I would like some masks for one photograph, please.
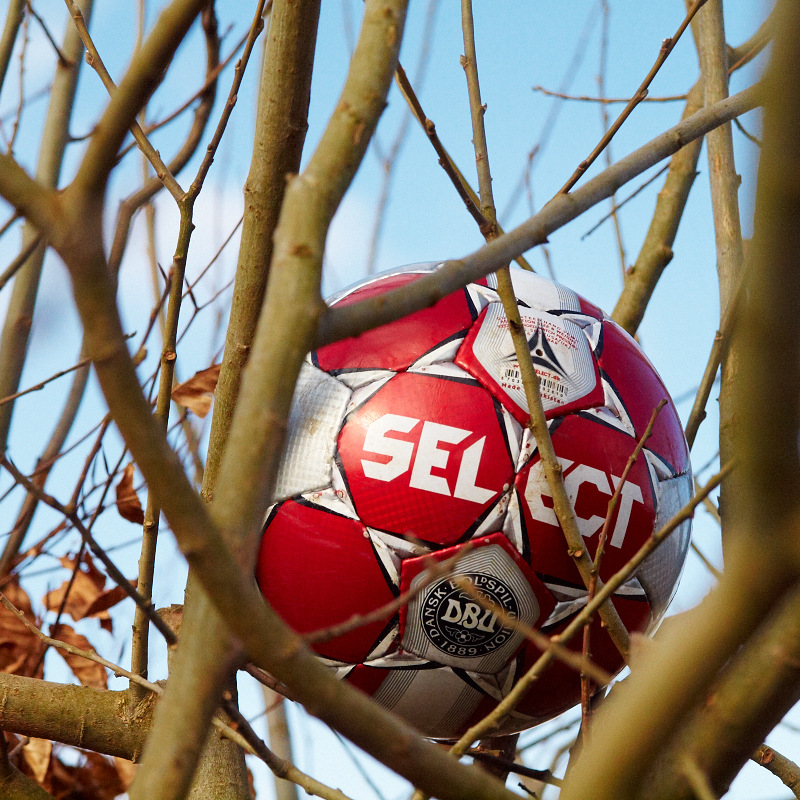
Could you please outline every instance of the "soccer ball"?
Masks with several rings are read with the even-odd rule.
[[[455,567],[483,596],[512,616],[548,635],[559,633],[586,603],[587,594],[559,527],[532,434],[526,426],[528,409],[506,317],[492,275],[447,296],[432,306],[395,322],[312,352],[301,370],[290,415],[288,437],[273,506],[268,511],[257,564],[257,580],[266,598],[289,624],[302,633],[325,629],[383,607],[403,592],[421,588],[404,608],[315,644],[317,655],[347,680],[433,738],[454,739],[493,708],[541,653],[445,574],[431,581],[428,568],[470,545]],[[609,529],[599,577],[607,581],[692,495],[688,450],[678,416],[657,373],[633,339],[593,305],[569,289],[535,274],[512,270],[513,285],[540,385],[550,433],[587,550],[593,557],[612,493],[657,404],[667,398],[644,450],[626,477]],[[691,525],[687,520],[664,541],[614,595],[614,604],[629,630],[644,631],[656,625],[674,594],[688,547]],[[538,680],[497,733],[518,732],[553,717],[580,701],[579,675],[556,661]],[[425,263],[374,276],[332,298],[331,303],[348,304],[403,286],[436,268]],[[624,663],[597,619],[591,624],[592,659],[614,675]],[[569,645],[580,651],[580,636]]]

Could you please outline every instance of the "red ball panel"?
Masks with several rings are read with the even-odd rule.
[[[534,718],[536,723],[547,721],[580,702],[580,678],[577,672],[560,661],[554,660],[540,676],[518,705],[517,710]],[[624,667],[624,661],[601,624],[599,617],[595,615],[590,628],[590,647],[592,661],[614,676]],[[645,630],[650,618],[650,610],[647,602],[614,597],[614,605],[629,631]],[[541,654],[537,648],[528,644],[519,671],[520,677],[534,664]],[[567,647],[577,653],[582,652],[582,635],[578,634],[569,641]],[[556,627],[547,631],[548,636],[561,633],[571,620],[565,620]]]
[[[579,527],[590,556],[594,556],[611,497],[636,443],[632,438],[587,416],[568,415],[551,434],[556,454],[562,462],[565,486],[574,506]],[[558,524],[546,479],[536,455],[519,473],[515,484],[520,495],[523,518],[530,547],[531,567],[541,575],[548,575],[571,583],[582,584],[578,571],[567,551],[567,546]],[[601,578],[605,579],[619,570],[652,534],[655,517],[655,504],[645,459],[640,454],[627,478],[610,524],[600,571]]]
[[[345,422],[339,438],[339,455],[358,516],[368,526],[398,534],[407,534],[425,541],[445,545],[455,544],[510,485],[513,479],[513,467],[491,395],[479,386],[417,373],[400,373],[390,380]]]
[[[283,503],[269,520],[262,539],[256,566],[256,576],[262,592],[281,617],[298,632],[305,633],[343,622],[358,613],[364,614],[392,601],[394,596],[385,578],[364,527],[360,522],[290,500]],[[317,652],[329,658],[352,663],[365,659],[390,620],[388,616],[382,620],[359,627],[332,640],[315,646]]]
[[[594,317],[599,320],[603,320],[605,316],[602,310],[597,306],[579,295],[578,298],[582,313]]]
[[[603,349],[599,360],[600,366],[619,393],[635,428],[637,438],[643,435],[653,411],[662,399],[667,398],[667,404],[659,413],[652,434],[645,445],[666,460],[681,474],[689,467],[689,455],[679,417],[666,389],[655,370],[633,338],[611,320],[605,320],[603,324]]]
[[[458,332],[465,331],[473,322],[473,309],[464,290],[459,290],[441,299],[434,305],[388,324],[361,334],[332,344],[318,350],[315,355],[315,363],[323,370],[330,371],[360,369],[384,369],[399,371],[407,368],[426,352]],[[346,305],[384,293],[412,282],[421,276],[412,273],[395,275],[372,283],[351,293],[341,300],[337,305]]]

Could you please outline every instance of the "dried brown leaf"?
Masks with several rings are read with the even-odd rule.
[[[76,569],[79,563],[81,568],[97,587],[100,590],[104,589],[106,578],[105,574],[95,566],[94,561],[89,553],[83,553],[79,562],[78,558],[72,558],[68,556],[63,556],[58,559],[60,564],[72,572]]]
[[[116,503],[118,512],[124,519],[140,525],[144,523],[144,513],[139,499],[133,486],[134,466],[131,461],[125,468],[121,479],[116,487]]]
[[[100,593],[88,607],[85,612],[85,616],[89,617],[98,616],[123,600],[129,596],[120,586],[115,586]],[[137,585],[137,580],[134,579],[130,581],[135,588]]]
[[[84,571],[79,569],[74,576],[74,581],[67,580],[58,588],[49,592],[42,598],[42,602],[49,611],[58,611],[63,601],[63,608],[76,622],[87,616],[87,611],[102,593],[102,587],[98,587]]]
[[[73,673],[83,685],[99,688],[107,688],[107,674],[105,668],[95,661],[58,649],[58,651]],[[51,628],[51,637],[64,642],[82,650],[93,651],[93,647],[86,637],[78,633],[68,625],[60,624]]]
[[[213,395],[219,378],[220,364],[215,364],[207,369],[199,371],[191,378],[175,387],[170,395],[174,401],[187,408],[200,417],[205,417],[210,409]]]
[[[44,787],[55,798],[91,798],[91,800],[111,800],[124,793],[127,787],[121,777],[114,760],[93,752],[86,752],[84,762],[77,766],[68,765],[55,756],[51,761],[51,769]]]
[[[44,646],[40,638],[32,631],[13,613],[4,606],[0,604],[0,672],[35,677],[42,677],[42,669],[41,656]],[[21,611],[26,619],[32,624],[36,624],[29,597],[14,578],[2,588],[3,593],[14,606]]]
[[[81,769],[82,787],[86,796],[102,800],[112,800],[127,789],[128,784],[124,784],[117,765],[116,761],[94,752],[86,752],[86,762]]]
[[[43,784],[50,764],[53,746],[50,740],[34,738],[30,738],[22,748],[22,756],[30,772],[31,777],[35,779],[37,783]]]

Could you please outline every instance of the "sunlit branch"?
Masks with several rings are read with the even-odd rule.
[[[759,105],[759,86],[739,92],[722,102],[701,110],[619,161],[568,195],[558,195],[536,214],[513,230],[488,243],[479,250],[463,258],[444,262],[436,272],[421,278],[410,285],[382,295],[379,300],[369,299],[343,307],[330,308],[320,322],[315,347],[360,333],[382,323],[391,321],[433,304],[447,294],[497,269],[520,253],[546,241],[547,236],[609,196],[627,182],[717,126]]]

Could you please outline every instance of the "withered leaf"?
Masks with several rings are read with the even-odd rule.
[[[44,644],[40,638],[24,624],[22,620],[4,606],[0,604],[0,672],[35,677],[42,677],[42,668],[41,655],[44,649]],[[29,597],[14,578],[2,588],[3,593],[14,606],[19,609],[30,623],[36,624]]]
[[[212,397],[217,385],[221,364],[215,364],[208,368],[200,371],[191,378],[175,387],[170,395],[174,401],[187,408],[200,417],[205,417],[211,407]]]
[[[129,596],[119,585],[112,588],[101,592],[87,608],[84,615],[87,617],[99,616],[106,611]],[[137,585],[137,579],[132,579],[131,583],[135,588]]]
[[[86,752],[84,763],[77,766],[71,766],[54,757],[51,762],[51,771],[44,788],[55,798],[92,798],[92,800],[112,800],[127,790],[112,759],[93,752]]]
[[[58,648],[59,653],[74,674],[83,685],[99,688],[107,688],[107,675],[105,667],[96,662]],[[64,623],[57,626],[51,626],[51,637],[64,642],[82,650],[90,651],[95,650],[88,639]]]
[[[34,738],[30,738],[26,744],[22,747],[22,756],[29,770],[31,775],[39,784],[43,784],[46,775],[50,764],[53,746],[51,741],[43,739]]]
[[[143,524],[144,520],[144,513],[141,504],[133,486],[134,466],[131,461],[125,468],[121,479],[116,487],[116,503],[119,514],[125,519],[137,524]]]
[[[103,572],[96,568],[90,556],[84,554],[81,568],[76,569],[76,560],[63,556],[59,560],[63,566],[75,572],[74,578],[68,579],[58,588],[49,592],[41,601],[49,611],[58,611],[69,588],[69,593],[66,597],[63,610],[76,621],[86,618],[98,619],[102,628],[111,632],[114,626],[107,610],[127,597],[126,592],[118,586],[113,586],[109,589],[105,589],[106,577]],[[131,583],[135,587],[137,583],[135,578]]]
[[[98,586],[84,571],[79,569],[75,574],[73,580],[66,580],[60,587],[47,593],[42,599],[42,603],[48,610],[57,612],[63,605],[63,610],[67,613],[76,621],[83,619],[87,614],[87,610],[102,593],[103,586]]]
[[[67,556],[58,557],[59,563],[68,570],[73,571],[79,566],[96,586],[99,592],[104,588],[106,580],[105,574],[95,566],[94,561],[89,553],[84,553],[80,559]]]

